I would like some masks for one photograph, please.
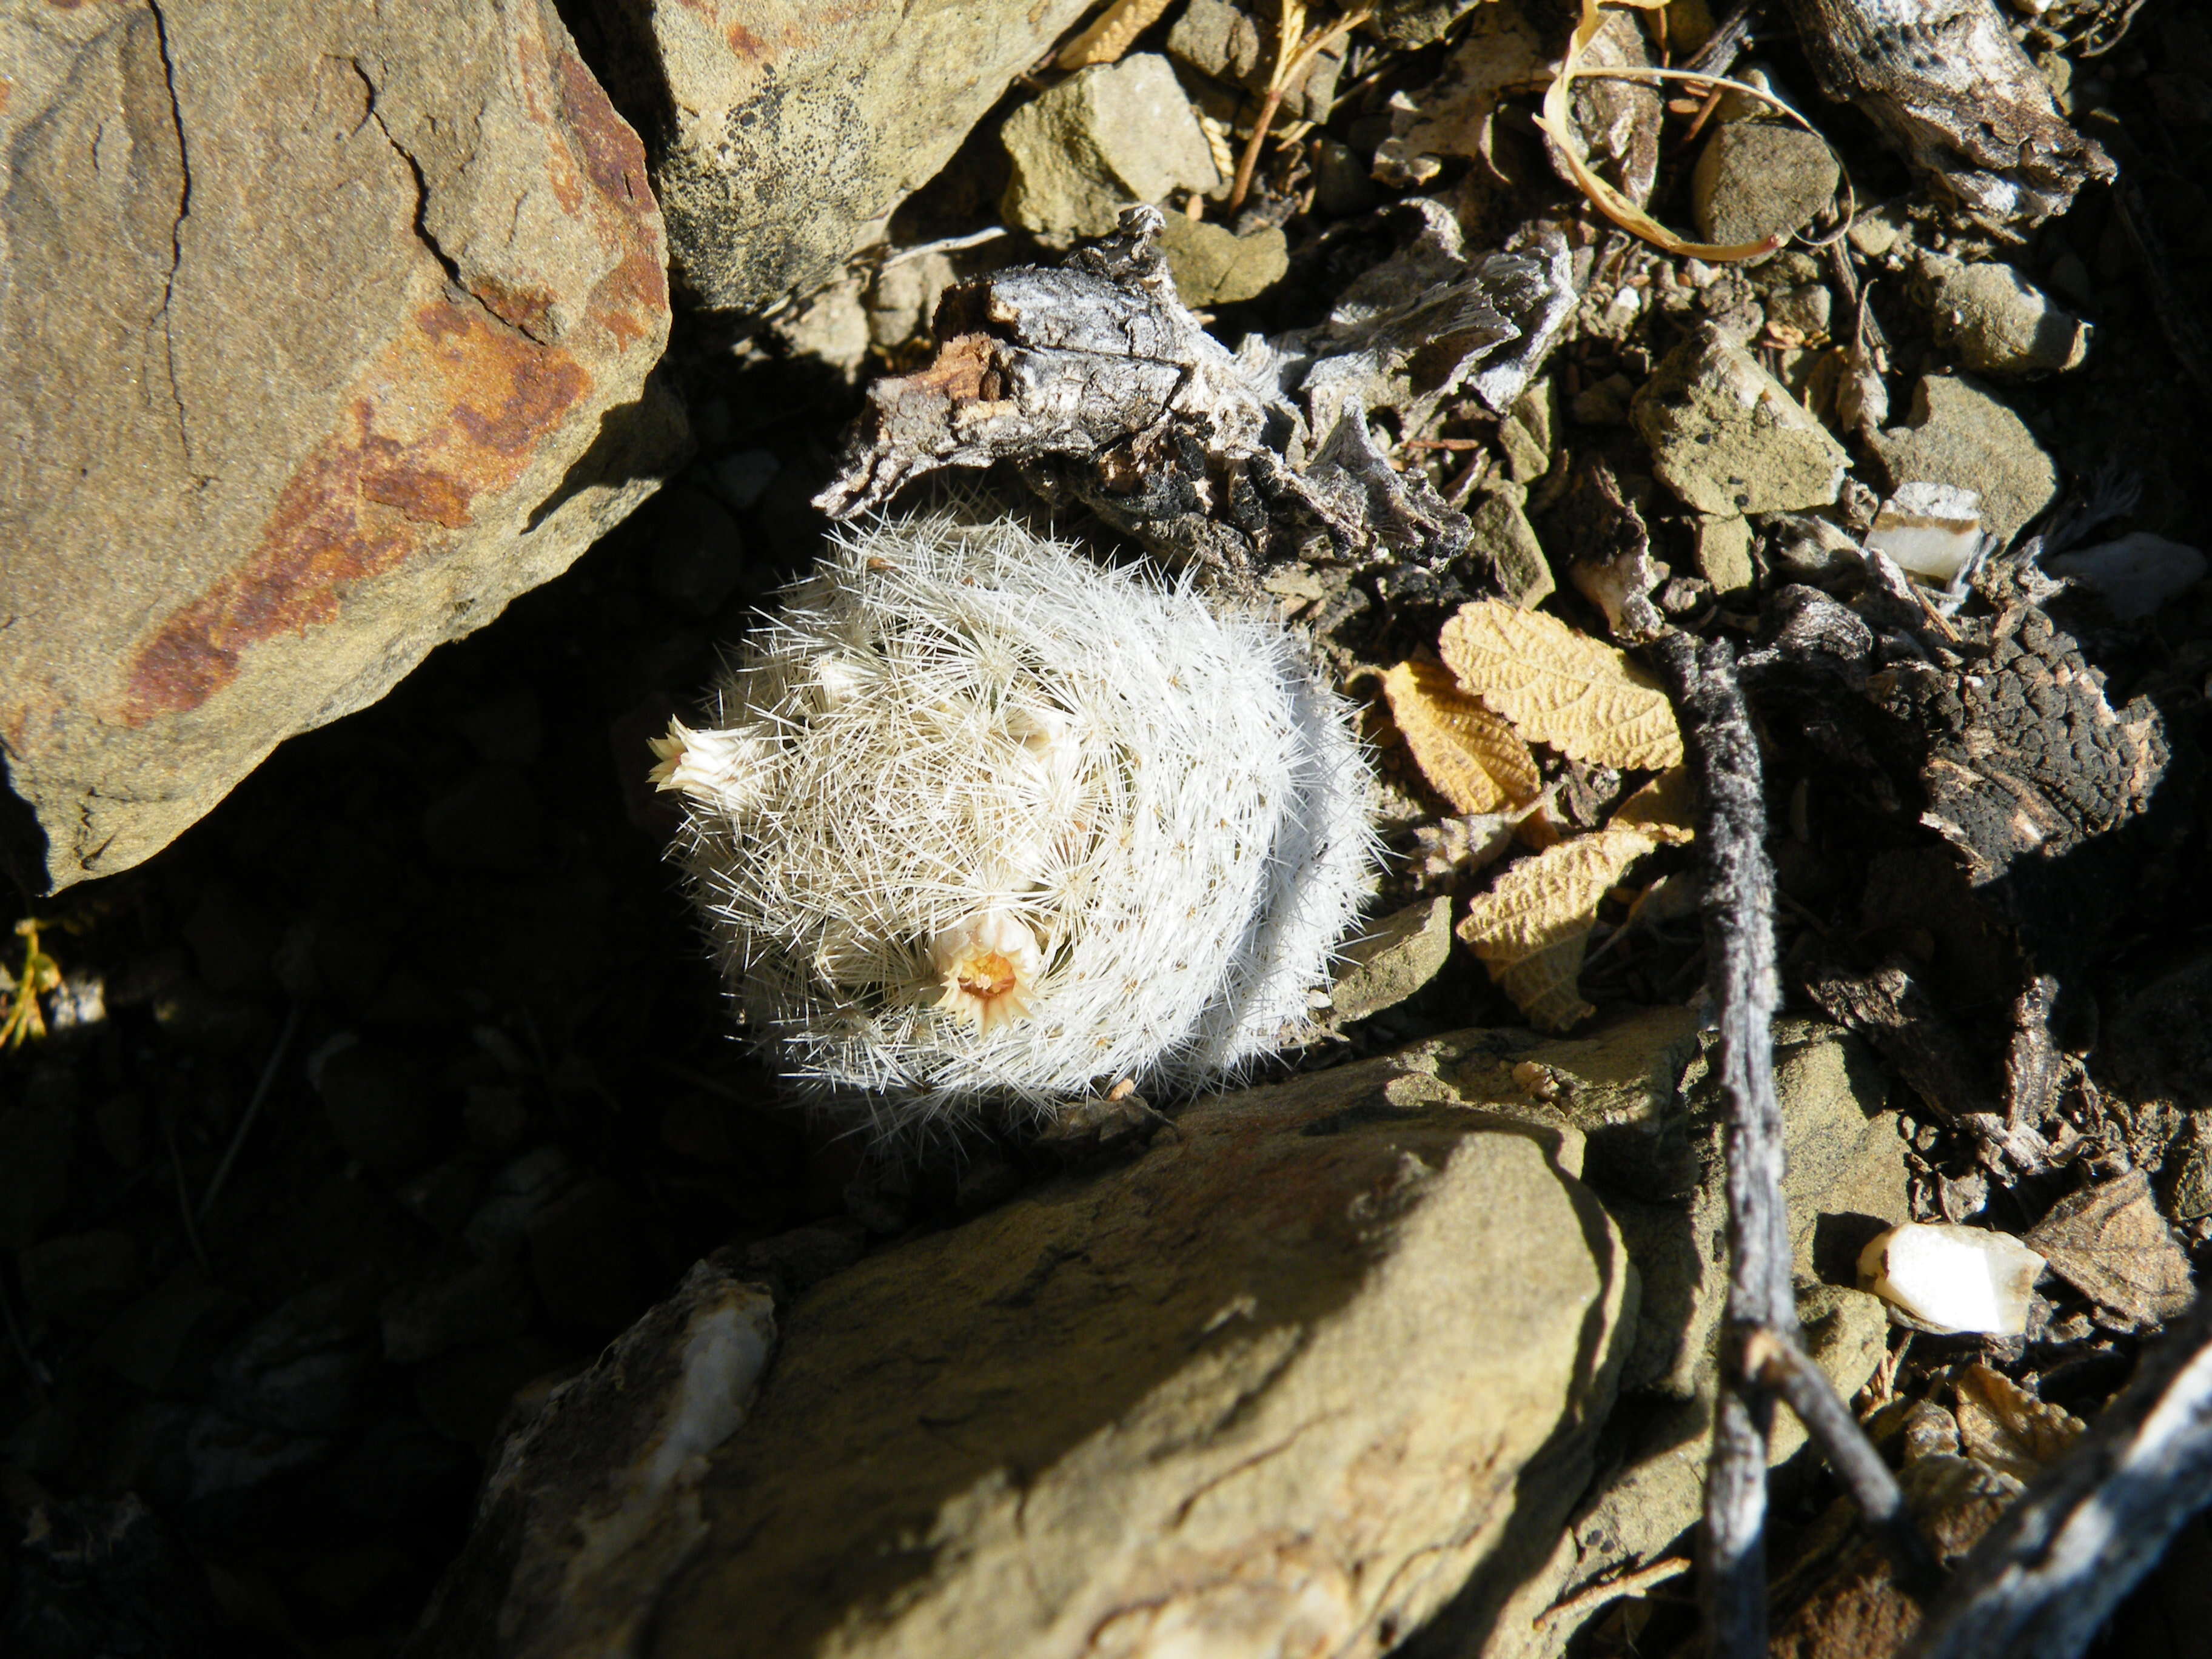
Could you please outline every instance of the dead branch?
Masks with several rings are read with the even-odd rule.
[[[2070,1659],[2085,1650],[2100,1626],[2156,1562],[2176,1531],[2212,1499],[2212,1297],[2200,1297],[2194,1310],[2143,1361],[2135,1379],[2096,1420],[2075,1450],[2038,1480],[1967,1558],[1907,1652],[1907,1659]]]
[[[1934,1589],[1941,1580],[1938,1568],[1908,1510],[1901,1486],[1824,1371],[1796,1345],[1759,1331],[1744,1345],[1744,1368],[1758,1382],[1783,1397],[1819,1446],[1864,1520],[1893,1561],[1900,1587],[1918,1596]]]
[[[1765,1542],[1767,1451],[1772,1418],[1771,1397],[1744,1369],[1744,1345],[1754,1332],[1796,1346],[1799,1328],[1789,1270],[1790,1250],[1782,1190],[1784,1144],[1772,1073],[1771,1021],[1778,1000],[1771,868],[1764,849],[1765,819],[1759,754],[1729,645],[1670,633],[1656,644],[1698,785],[1698,842],[1704,862],[1709,973],[1719,1013],[1721,1085],[1727,1105],[1726,1176],[1731,1270],[1723,1334],[1722,1377],[1707,1476],[1699,1574],[1709,1652],[1723,1659],[1753,1659],[1767,1650]]]
[[[1707,1479],[1700,1561],[1708,1651],[1718,1659],[1753,1659],[1767,1652],[1765,1540],[1767,1455],[1775,1391],[1787,1398],[1823,1447],[1869,1522],[1897,1555],[1908,1583],[1924,1583],[1933,1571],[1893,1479],[1841,1401],[1802,1353],[1790,1269],[1791,1256],[1784,1201],[1783,1125],[1774,1087],[1771,1024],[1778,998],[1772,870],[1765,849],[1766,827],[1760,756],[1729,645],[1672,633],[1655,643],[1698,785],[1698,842],[1704,861],[1707,954],[1720,1030],[1720,1080],[1728,1110],[1726,1178],[1731,1272],[1723,1333],[1722,1375]]]

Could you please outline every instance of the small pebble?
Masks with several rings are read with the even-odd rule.
[[[2056,556],[2046,562],[2046,568],[2053,574],[2074,580],[2098,592],[2118,619],[2132,622],[2152,615],[2166,602],[2204,578],[2208,566],[2206,556],[2197,548],[2140,531],[2112,541]]]
[[[1864,1248],[1858,1262],[1861,1284],[1923,1325],[1942,1334],[2021,1334],[2026,1329],[2032,1287],[2045,1266],[2044,1258],[2008,1234],[1955,1224],[1907,1223],[1880,1234]]]
[[[1975,558],[1983,538],[1979,495],[1973,490],[1941,483],[1911,482],[1901,484],[1879,511],[1865,539],[1868,550],[1885,554],[1905,572],[1936,584],[1948,584]]]

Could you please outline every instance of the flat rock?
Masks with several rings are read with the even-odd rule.
[[[1973,490],[1981,496],[1984,527],[2004,543],[2055,498],[2059,484],[2055,465],[2020,418],[1990,392],[1964,377],[1929,374],[1917,382],[1908,424],[1875,432],[1870,441],[1893,489],[1912,481],[1942,483]]]
[[[1759,242],[1801,229],[1833,200],[1840,176],[1837,158],[1818,135],[1790,125],[1752,120],[1724,122],[1708,138],[1692,175],[1693,214],[1701,235],[1709,242],[1730,246]]]
[[[1467,510],[1470,528],[1468,552],[1488,568],[1488,574],[1503,594],[1524,608],[1534,607],[1555,590],[1555,579],[1540,541],[1526,514],[1527,489],[1507,479],[1498,479],[1482,492]]]
[[[1591,1437],[1610,1402],[1617,1340],[1632,1293],[1616,1235],[1571,1170],[1578,1136],[1471,1109],[1419,1065],[1388,1057],[1199,1103],[1131,1164],[1091,1179],[1052,1182],[961,1226],[884,1251],[817,1285],[778,1316],[781,1342],[741,1427],[711,1452],[684,1509],[704,1529],[684,1568],[656,1595],[651,1573],[596,1628],[639,1630],[655,1659],[726,1653],[736,1629],[753,1656],[1377,1652],[1469,1585],[1454,1613],[1501,1597],[1547,1551],[1589,1474]],[[410,1655],[570,1652],[494,1637],[545,1627],[547,1599],[584,1576],[556,1554],[532,1565],[533,1595],[497,1551],[471,1547]],[[538,1437],[543,1469],[605,1470],[616,1459],[551,1439]]]
[[[1176,189],[1211,191],[1222,181],[1203,131],[1166,58],[1146,52],[1080,70],[1014,112],[1003,125],[1000,136],[1013,167],[1002,206],[1006,215],[1048,246],[1066,246],[1078,238],[1103,235],[1115,229],[1121,208],[1133,203],[1158,203]]]
[[[1449,958],[1452,940],[1449,897],[1441,896],[1408,906],[1379,921],[1343,949],[1344,964],[1331,988],[1331,1005],[1340,1019],[1359,1020],[1402,1002],[1428,984]]]
[[[1722,516],[1705,515],[1696,521],[1692,529],[1698,571],[1718,593],[1724,594],[1749,589],[1756,580],[1756,568],[1752,555],[1753,537],[1748,521],[1738,515]]]
[[[1703,514],[1736,516],[1826,505],[1835,501],[1850,459],[1827,430],[1746,351],[1729,343],[1708,323],[1672,351],[1634,398],[1630,417],[1652,451],[1654,473],[1685,502]]]
[[[283,739],[375,701],[431,648],[490,621],[514,596],[557,574],[650,491],[685,441],[680,412],[647,382],[669,327],[663,237],[641,146],[578,57],[550,0],[499,7],[279,3],[179,10],[125,0],[96,7],[11,7],[0,25],[11,91],[0,120],[0,736],[13,788],[34,809],[55,887],[137,864],[201,816]]]
[[[959,5],[919,7],[881,0],[826,8],[794,0],[634,0],[634,3],[592,8],[617,34],[611,57],[625,107],[657,112],[653,181],[667,218],[671,264],[678,283],[709,310],[756,313],[787,295],[808,292],[833,277],[854,251],[879,238],[893,209],[945,167],[976,122],[1085,9],[1085,0],[965,0]]]
[[[2087,356],[2092,331],[2089,325],[2028,283],[2014,267],[2002,264],[1934,261],[1923,275],[1926,300],[1938,343],[1949,346],[1966,371],[2021,378],[2062,372],[2078,367]]]
[[[1241,238],[1223,225],[1191,220],[1180,213],[1165,214],[1159,244],[1169,264],[1179,295],[1188,307],[1204,309],[1250,299],[1271,288],[1288,270],[1287,240],[1281,228],[1267,227]]]

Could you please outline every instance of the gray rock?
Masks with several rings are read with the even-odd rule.
[[[2115,617],[2127,622],[2153,615],[2166,603],[2203,579],[2207,569],[2206,556],[2197,548],[2142,531],[2107,542],[2071,550],[2047,559],[2045,568],[2051,574],[2080,582],[2100,595]]]
[[[669,255],[676,278],[709,310],[750,313],[827,283],[854,251],[880,238],[889,216],[907,196],[940,171],[981,117],[1085,10],[1084,0],[979,0],[969,5],[918,9],[894,0],[866,0],[830,11],[787,0],[640,0],[591,9],[618,32],[625,106],[669,112],[656,137],[653,185],[668,222]]]
[[[1192,220],[1182,213],[1167,213],[1159,242],[1183,304],[1197,310],[1250,300],[1280,279],[1288,269],[1287,240],[1281,228],[1269,227],[1240,237],[1222,225]]]
[[[1337,1016],[1345,1022],[1362,1019],[1406,1000],[1428,983],[1449,960],[1452,940],[1449,898],[1441,896],[1407,907],[1381,920],[1342,949],[1343,963],[1330,990],[1331,1005]]]
[[[1568,1170],[1577,1137],[1455,1104],[1448,1084],[1384,1059],[1197,1103],[1133,1164],[1092,1179],[1056,1182],[961,1226],[875,1254],[815,1287],[782,1315],[779,1350],[741,1426],[708,1455],[692,1509],[705,1528],[679,1577],[648,1566],[625,1587],[578,1557],[572,1516],[631,1480],[626,1408],[606,1435],[566,1434],[556,1419],[532,1436],[540,1459],[583,1492],[545,1506],[547,1553],[518,1572],[515,1551],[471,1545],[410,1650],[416,1659],[487,1652],[489,1631],[560,1627],[580,1580],[605,1586],[595,1638],[650,1614],[661,1659],[726,1652],[734,1617],[758,1655],[1206,1653],[1376,1652],[1467,1588],[1454,1613],[1480,1620],[1547,1549],[1589,1469],[1591,1437],[1610,1401],[1616,1336],[1632,1297],[1616,1235]],[[664,1377],[694,1345],[665,1309],[617,1352],[628,1374]],[[490,1516],[518,1454],[512,1444],[491,1480]],[[1418,1079],[1438,1095],[1393,1093]],[[582,1651],[552,1640],[530,1652]]]
[[[778,316],[769,330],[783,352],[790,357],[812,359],[848,386],[855,382],[867,357],[871,339],[871,324],[864,300],[866,279],[854,273],[822,287]]]
[[[742,532],[722,503],[703,489],[681,483],[663,490],[641,516],[650,520],[641,526],[651,538],[650,584],[655,594],[688,616],[702,620],[713,617],[736,589],[744,574],[746,550]]]
[[[2022,377],[2061,372],[2078,367],[2087,356],[2092,331],[2088,325],[2035,289],[2013,266],[1995,263],[1966,264],[1931,259],[1923,273],[1923,283],[1936,339],[1954,351],[1962,369],[2005,377]]]
[[[960,279],[958,271],[949,255],[937,252],[890,262],[877,273],[866,293],[866,306],[870,341],[877,350],[888,354],[913,342],[930,340],[930,324],[939,298]]]
[[[1708,1392],[1690,1399],[1641,1405],[1626,1402],[1615,1416],[1627,1443],[1623,1463],[1603,1478],[1575,1515],[1563,1546],[1516,1596],[1514,1610],[1527,1609],[1518,1632],[1501,1618],[1496,1636],[1480,1650],[1481,1659],[1553,1659],[1566,1650],[1576,1626],[1554,1626],[1540,1635],[1528,1632],[1528,1621],[1548,1607],[1628,1565],[1650,1563],[1672,1552],[1700,1519],[1711,1429],[1712,1400]],[[1888,1323],[1880,1299],[1854,1289],[1801,1285],[1797,1305],[1809,1352],[1846,1401],[1866,1384],[1886,1347]],[[1769,1462],[1778,1466],[1806,1443],[1804,1430],[1786,1409],[1778,1411],[1769,1448]]]
[[[477,1526],[405,1650],[410,1659],[481,1659],[492,1654],[562,1659],[641,1653],[663,1588],[711,1534],[702,1493],[711,1474],[708,1458],[744,1422],[776,1342],[775,1311],[769,1294],[708,1262],[696,1264],[675,1296],[628,1329],[591,1368],[553,1389],[537,1415],[503,1442],[478,1504]],[[747,1616],[748,1629],[768,1617],[767,1604]]]
[[[378,1362],[377,1319],[373,1295],[363,1282],[332,1279],[296,1295],[246,1329],[216,1364],[213,1408],[236,1422],[302,1436],[325,1436],[358,1423],[374,1404],[373,1383]]]
[[[1885,1109],[1888,1079],[1860,1041],[1819,1021],[1784,1020],[1776,1029],[1776,1087],[1783,1108],[1793,1268],[1801,1281],[1854,1284],[1857,1249],[1886,1225],[1909,1218],[1905,1152],[1896,1114]],[[1598,1160],[1593,1142],[1592,1179],[1631,1191],[1632,1199],[1608,1198],[1643,1279],[1638,1336],[1623,1383],[1687,1400],[1709,1389],[1727,1279],[1722,1115],[1706,1061],[1699,1060],[1684,1077],[1687,1144],[1695,1172],[1686,1201],[1654,1202],[1646,1170],[1663,1176],[1678,1167],[1665,1139],[1656,1142],[1631,1181],[1607,1182],[1625,1160]]]
[[[1325,136],[1321,138],[1315,173],[1315,210],[1325,218],[1354,217],[1380,204],[1383,195],[1372,179],[1370,166],[1360,153],[1340,140]]]
[[[1133,203],[1158,203],[1176,189],[1210,191],[1221,182],[1210,147],[1166,58],[1137,53],[1116,64],[1084,69],[1017,110],[1005,122],[1000,134],[1014,169],[1002,204],[1006,216],[1050,246],[1065,246],[1079,237],[1103,235],[1115,227],[1121,207]]]
[[[1529,386],[1512,404],[1499,422],[1498,441],[1504,460],[1506,476],[1514,482],[1527,486],[1548,471],[1559,417],[1556,385],[1548,378]]]
[[[1850,458],[1825,428],[1747,352],[1727,343],[1712,325],[1705,324],[1668,356],[1634,398],[1631,419],[1652,451],[1655,474],[1686,503],[1700,512],[1717,515],[1741,515],[1826,505],[1836,500]]]
[[[235,1293],[208,1283],[197,1269],[188,1264],[123,1311],[106,1328],[94,1349],[94,1358],[127,1381],[149,1392],[189,1392],[193,1377],[212,1360],[222,1333],[245,1315],[248,1304]]]
[[[520,1153],[494,1174],[488,1194],[464,1228],[464,1241],[481,1255],[495,1255],[524,1243],[532,1218],[578,1182],[578,1171],[566,1153],[557,1146],[546,1145]]]
[[[1,28],[11,88],[0,129],[0,718],[12,787],[36,811],[54,886],[132,866],[203,815],[283,739],[374,702],[436,645],[483,626],[518,594],[557,574],[654,488],[685,442],[680,410],[651,381],[669,326],[663,237],[640,145],[577,55],[550,0],[502,7],[285,4],[176,12],[126,0],[97,8],[11,7]]]
[[[1467,553],[1488,568],[1486,572],[1501,593],[1525,609],[1534,606],[1555,590],[1555,579],[1539,538],[1525,515],[1526,488],[1507,479],[1492,480],[1467,510],[1470,529]]]
[[[1940,483],[1972,490],[1981,495],[1984,527],[2004,543],[2055,498],[2059,485],[2056,467],[2018,416],[1987,391],[1963,377],[1929,374],[1917,383],[1908,424],[1873,433],[1870,441],[1893,488],[1911,482]]]
[[[1617,426],[1627,422],[1630,403],[1637,387],[1625,374],[1614,373],[1585,386],[1573,399],[1571,413],[1578,423],[1594,426]]]
[[[1717,593],[1724,594],[1750,589],[1757,577],[1752,554],[1753,536],[1749,523],[1741,516],[1700,515],[1692,527],[1698,570]]]
[[[1833,307],[1832,293],[1825,283],[1814,282],[1791,285],[1769,293],[1765,299],[1765,311],[1770,328],[1788,331],[1803,342],[1820,342],[1829,337]]]
[[[1272,15],[1263,18],[1224,0],[1188,0],[1167,36],[1166,49],[1173,57],[1205,75],[1255,94],[1266,93],[1279,49]],[[1329,118],[1344,54],[1341,40],[1329,49],[1316,54],[1311,64],[1285,88],[1281,118],[1322,122]]]
[[[1752,120],[1723,123],[1708,138],[1692,176],[1693,214],[1701,235],[1709,242],[1733,246],[1758,242],[1799,230],[1832,201],[1841,176],[1835,156],[1820,137],[1791,125]]]

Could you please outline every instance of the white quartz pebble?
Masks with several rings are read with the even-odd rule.
[[[1948,583],[1971,563],[1979,549],[1983,532],[1980,495],[1973,490],[1941,483],[1915,482],[1902,483],[1881,506],[1864,541],[1869,550],[1883,552],[1902,569],[1929,582]]]
[[[1861,1284],[1921,1324],[1942,1334],[2021,1334],[2025,1329],[2032,1287],[2045,1265],[2044,1258],[2008,1234],[1957,1224],[1908,1223],[1887,1231],[1866,1245],[1858,1262]]]

